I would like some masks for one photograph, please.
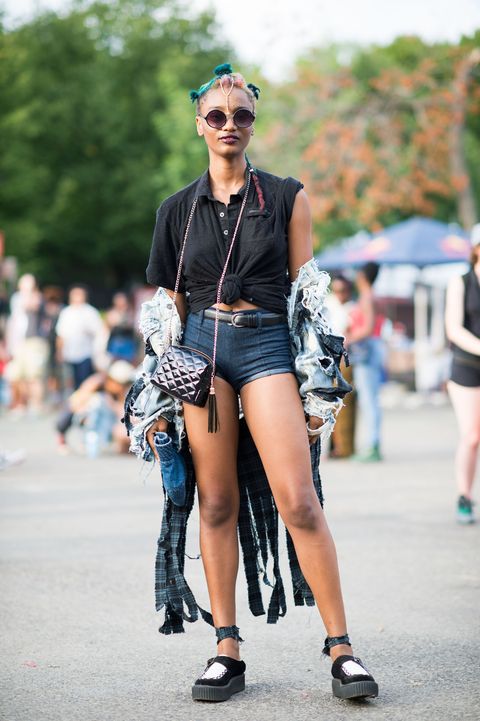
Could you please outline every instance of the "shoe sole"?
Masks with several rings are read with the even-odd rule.
[[[342,699],[352,699],[378,696],[378,684],[374,681],[360,681],[344,684],[338,679],[332,679],[332,690],[335,697]]]
[[[211,686],[199,684],[194,684],[192,687],[192,699],[197,701],[220,702],[227,700],[234,694],[245,690],[245,676],[243,673],[242,675],[233,677],[227,685],[223,686]]]

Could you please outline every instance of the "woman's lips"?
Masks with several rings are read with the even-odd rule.
[[[219,140],[227,144],[233,144],[237,142],[238,141],[238,137],[234,135],[229,135],[227,136],[222,136]]]

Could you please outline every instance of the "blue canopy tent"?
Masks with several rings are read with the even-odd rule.
[[[452,226],[429,218],[414,217],[389,227],[371,237],[366,234],[359,234],[347,239],[335,247],[327,249],[315,257],[321,269],[341,269],[360,266],[370,260],[382,265],[413,265],[419,267],[467,260],[471,249],[467,233],[457,226]]]
[[[430,301],[427,287],[420,282],[422,270],[427,266],[467,261],[472,248],[467,233],[457,226],[452,226],[426,217],[413,217],[389,227],[371,237],[358,234],[323,252],[316,256],[319,267],[326,270],[344,270],[350,268],[356,268],[370,261],[386,266],[413,266],[419,269],[414,294],[415,342],[415,373],[417,389],[428,390],[429,376],[431,376],[431,365],[435,350],[444,345],[444,331],[443,322],[444,302],[442,289],[436,289],[433,293],[431,315],[429,311]]]

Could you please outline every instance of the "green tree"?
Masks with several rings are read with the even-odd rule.
[[[423,214],[447,221],[461,221],[468,227],[480,210],[479,176],[480,136],[480,68],[477,57],[478,33],[457,46],[444,43],[429,45],[415,37],[401,37],[386,47],[357,48],[350,46],[337,46],[313,51],[297,64],[296,77],[289,84],[271,88],[267,111],[273,122],[262,125],[257,141],[261,148],[261,161],[275,172],[295,174],[303,180],[311,200],[318,246],[365,228],[374,230],[415,214]]]
[[[117,0],[113,3],[78,4],[64,17],[48,12],[13,30],[0,29],[0,135],[1,139],[0,178],[0,225],[6,233],[7,252],[20,258],[22,270],[34,271],[42,282],[66,283],[79,279],[108,289],[143,279],[156,209],[162,199],[199,175],[206,162],[199,143],[194,143],[193,111],[189,105],[188,91],[210,77],[213,66],[232,56],[230,49],[215,42],[215,21],[209,12],[186,20],[174,2]]]

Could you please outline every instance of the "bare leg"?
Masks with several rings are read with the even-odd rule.
[[[29,380],[28,385],[28,398],[30,406],[33,410],[37,412],[41,411],[43,401],[44,397],[44,381],[40,378]]]
[[[456,479],[459,494],[471,499],[480,439],[480,388],[473,388],[462,386],[450,380],[447,386],[459,427],[460,436],[457,448],[455,465]]]
[[[293,374],[280,374],[251,381],[241,389],[242,404],[246,419],[261,458],[280,514],[292,538],[302,571],[312,591],[329,636],[341,636],[347,632],[335,547],[313,485],[308,440],[303,409],[298,391],[297,382]],[[331,649],[332,660],[342,654],[353,654],[351,646],[339,645]]]
[[[208,434],[208,408],[199,408],[188,404],[184,405],[185,421],[194,464],[197,483],[200,515],[200,545],[214,622],[216,627],[236,625],[235,588],[239,559],[237,528],[239,505],[239,495],[237,473],[238,424],[238,403],[236,394],[226,381],[216,377],[215,383],[220,429],[216,434]],[[229,637],[217,645],[218,653],[239,659],[238,642]]]

